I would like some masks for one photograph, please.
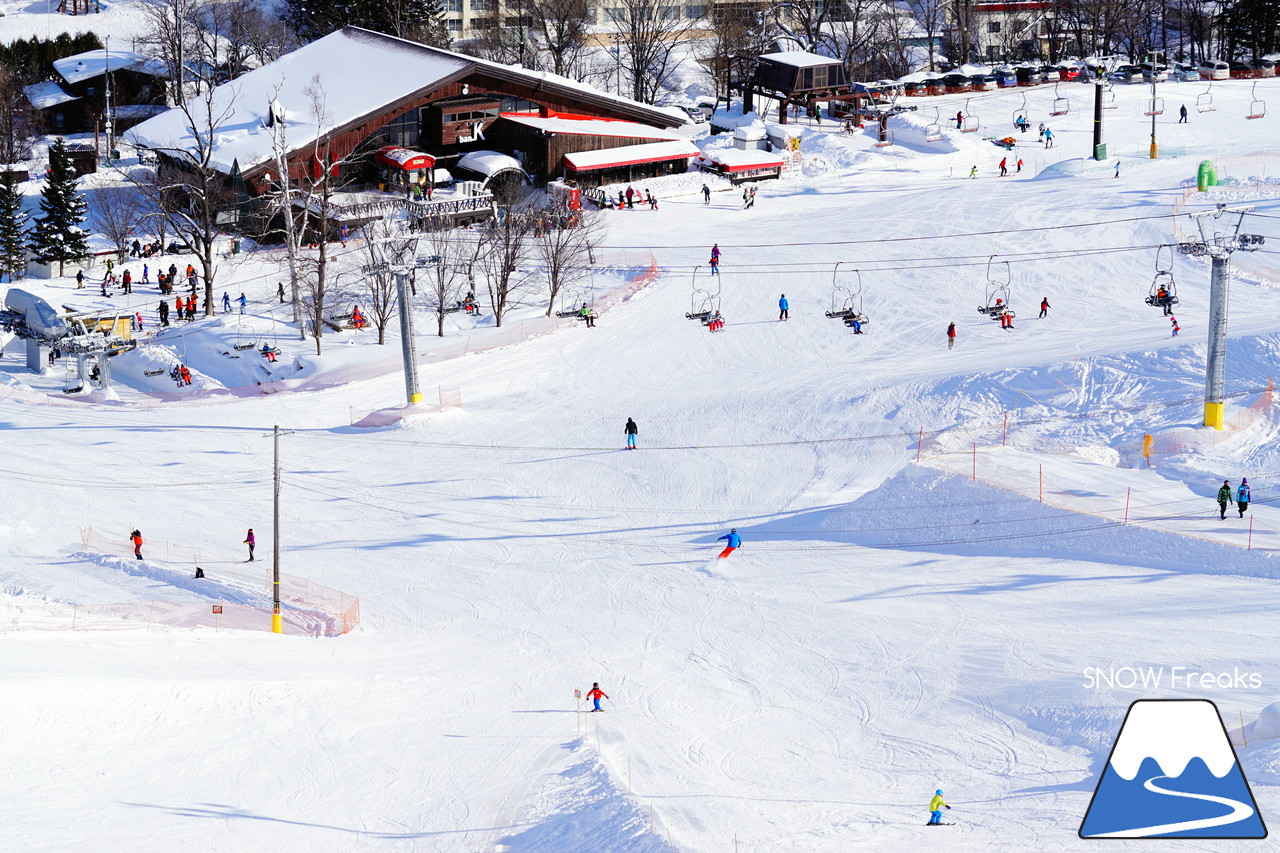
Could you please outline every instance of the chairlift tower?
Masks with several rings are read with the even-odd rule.
[[[1266,241],[1261,235],[1239,233],[1245,216],[1254,206],[1234,207],[1219,204],[1216,210],[1190,214],[1200,233],[1200,240],[1181,243],[1178,248],[1179,253],[1198,257],[1209,256],[1211,260],[1211,285],[1209,314],[1204,416],[1204,425],[1223,430],[1225,405],[1224,398],[1227,312],[1231,254],[1236,250],[1255,251]]]
[[[395,276],[397,292],[407,403],[412,405],[422,402],[423,397],[420,388],[417,369],[416,342],[413,327],[411,307],[408,294],[408,279],[411,268],[408,264],[397,264],[378,263],[362,266],[362,272],[366,275],[389,273]],[[439,263],[440,259],[437,255],[430,258],[418,257],[413,268],[425,268],[431,263]]]

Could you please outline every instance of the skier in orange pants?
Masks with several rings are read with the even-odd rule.
[[[735,527],[726,535],[719,537],[717,541],[722,540],[727,540],[727,547],[719,554],[719,558],[726,558],[735,550],[740,547],[742,540]]]

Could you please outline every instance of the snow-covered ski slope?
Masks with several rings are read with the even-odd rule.
[[[1154,246],[1172,240],[1171,208],[1202,156],[1220,156],[1225,179],[1275,174],[1274,119],[1246,122],[1247,84],[1214,84],[1218,109],[1176,126],[1176,108],[1205,85],[1168,84],[1160,141],[1188,156],[1146,164],[1145,87],[1122,88],[1106,136],[1124,163],[1066,177],[994,176],[1002,151],[981,139],[949,137],[953,154],[905,143],[877,152],[868,139],[808,136],[805,178],[763,185],[754,211],[740,211],[732,194],[664,199],[660,210],[613,213],[609,244],[655,254],[663,275],[588,330],[578,325],[513,346],[423,366],[423,387],[460,387],[465,407],[374,432],[349,428],[349,413],[398,404],[404,383],[394,374],[328,390],[146,409],[127,387],[118,406],[61,407],[2,401],[5,496],[0,567],[4,607],[190,599],[199,593],[167,588],[163,569],[133,572],[83,551],[80,528],[196,546],[213,581],[237,570],[247,526],[270,558],[271,424],[285,425],[282,537],[285,570],[361,597],[362,629],[337,639],[172,629],[0,631],[0,756],[7,847],[38,850],[611,851],[776,851],[1085,850],[1075,833],[1129,702],[1161,695],[1212,699],[1230,715],[1269,706],[1280,689],[1271,616],[1280,605],[1277,557],[1143,523],[1159,505],[1209,518],[1218,484],[1248,476],[1257,505],[1273,502],[1280,469],[1274,413],[1217,442],[1162,457],[1141,477],[1131,448],[1143,435],[1196,425],[1201,415],[1208,266],[1178,256],[1180,338],[1144,299],[1154,273]],[[1262,253],[1242,261],[1232,292],[1228,384],[1235,408],[1258,398],[1280,348],[1280,265]],[[1085,510],[1140,490],[1145,513],[1128,527],[1031,494],[1026,482],[1040,453]],[[721,244],[723,335],[688,320],[691,270]],[[994,465],[1006,410],[1021,480],[1006,487],[939,457],[978,442]],[[862,270],[866,336],[825,318],[835,262]],[[1265,740],[1239,752],[1264,820],[1280,807],[1280,748]],[[1010,261],[1014,332],[977,313],[990,254]],[[1089,144],[1088,86],[1068,86],[1073,112],[1052,122],[1061,155],[1083,156]],[[1145,688],[1089,687],[1086,667],[1164,667],[1163,683]],[[1169,670],[1260,673],[1262,687],[1170,684]],[[1249,229],[1275,239],[1276,200],[1259,191]],[[600,681],[607,711],[577,719],[573,692]],[[923,826],[936,788],[954,807],[946,837]],[[1011,114],[1022,93],[974,98],[990,116]],[[717,538],[736,526],[745,547],[716,564]],[[621,451],[626,417],[640,424],[640,451]],[[1033,126],[1047,116],[1049,89],[1031,93]],[[11,350],[0,363],[7,380],[28,382]],[[1250,850],[1246,842],[1212,841],[1191,849]],[[775,321],[781,292],[791,301],[790,322]],[[955,320],[960,343],[948,352],[943,330]],[[1030,133],[1024,159],[1047,158]]]

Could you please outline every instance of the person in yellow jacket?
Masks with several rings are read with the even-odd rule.
[[[943,798],[943,791],[940,789],[936,791],[929,805],[929,810],[931,813],[931,819],[928,825],[941,825],[942,809],[951,810],[950,806],[946,804]]]

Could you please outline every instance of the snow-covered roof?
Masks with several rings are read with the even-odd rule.
[[[107,72],[124,69],[138,71],[154,75],[164,74],[164,63],[132,51],[102,49],[90,51],[59,59],[53,62],[54,69],[68,83],[73,84],[100,76]]]
[[[168,106],[153,104],[123,104],[113,106],[112,111],[115,118],[120,119],[146,119],[167,111]]]
[[[546,72],[537,72],[491,62],[348,25],[213,90],[213,112],[220,120],[211,163],[228,174],[236,162],[244,173],[273,159],[274,128],[265,126],[268,106],[274,98],[283,105],[285,134],[290,151],[301,150],[324,134],[355,124],[415,95],[462,77],[472,70],[486,71],[503,78],[517,80],[543,90],[575,95],[656,123],[676,126],[684,122],[685,115],[600,92],[592,87]],[[175,108],[126,132],[126,138],[138,146],[155,149],[189,150],[195,146],[184,112]],[[308,91],[317,76],[327,118],[318,130]]]
[[[760,60],[768,60],[774,63],[796,67],[811,67],[840,64],[840,60],[803,51],[785,51],[761,55]]]
[[[687,138],[668,141],[640,144],[607,149],[570,153],[564,155],[565,164],[576,171],[585,171],[645,163],[692,157],[699,153],[697,146]]]
[[[701,155],[701,160],[723,166],[725,170],[730,172],[754,168],[775,167],[781,167],[784,162],[782,158],[776,154],[756,149],[744,150],[733,148],[723,148],[705,151]]]
[[[521,165],[515,158],[499,152],[483,150],[466,153],[457,163],[458,168],[490,177],[502,171],[516,170],[523,172]]]
[[[762,122],[756,122],[739,126],[733,131],[733,138],[750,141],[762,140],[766,137],[767,133],[765,126]]]
[[[45,81],[28,86],[24,88],[24,94],[35,109],[42,110],[64,103],[77,100],[76,96],[70,95],[55,81]]]
[[[619,120],[572,118],[558,116],[544,117],[515,113],[503,113],[503,119],[550,133],[561,133],[565,134],[663,139],[669,140],[682,138],[679,134],[639,123]]]

